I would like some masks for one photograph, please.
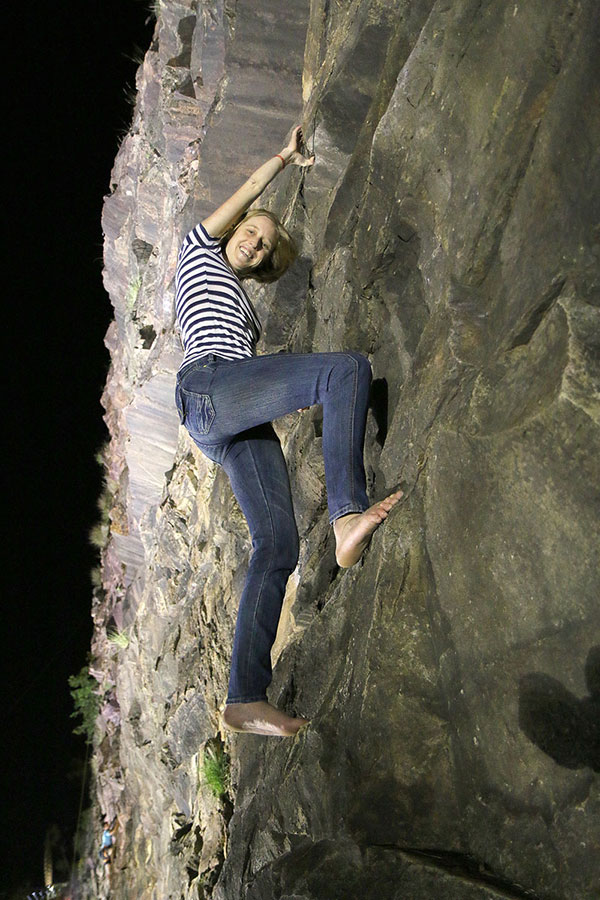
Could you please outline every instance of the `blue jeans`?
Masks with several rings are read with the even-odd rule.
[[[298,561],[298,539],[287,470],[278,438],[269,422],[305,406],[323,405],[323,450],[330,522],[350,512],[361,512],[368,508],[363,460],[363,448],[371,373],[369,361],[356,352],[307,354],[273,354],[231,361],[211,355],[193,362],[180,371],[177,378],[176,401],[180,419],[203,454],[224,467],[249,527],[253,550],[238,613],[227,703],[263,701],[272,675],[270,653],[275,637],[287,581]]]

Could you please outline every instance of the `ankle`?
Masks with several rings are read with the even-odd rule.
[[[333,523],[333,528],[336,538],[340,537],[352,520],[360,516],[360,513],[348,513],[336,519]]]

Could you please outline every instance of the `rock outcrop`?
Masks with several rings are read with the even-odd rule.
[[[110,539],[103,553],[103,587],[94,596],[94,671],[105,692],[95,756],[95,788],[102,813],[121,821],[110,884],[112,897],[333,900],[530,897],[558,900],[592,900],[600,882],[600,753],[599,472],[600,362],[598,13],[594,0],[351,0],[347,4],[325,0],[161,0],[154,39],[139,70],[133,124],[118,153],[104,210],[105,280],[116,314],[106,339],[113,359],[103,400],[112,440],[104,456],[112,498]],[[279,147],[293,123],[301,121],[317,162],[311,171],[287,168],[264,197],[298,239],[301,259],[278,284],[250,288],[265,330],[261,352],[357,349],[370,357],[375,375],[366,451],[369,485],[374,498],[402,483],[406,498],[375,537],[360,566],[337,570],[325,505],[319,409],[276,422],[288,460],[301,538],[301,561],[290,583],[275,651],[272,702],[312,720],[294,741],[220,734],[217,711],[224,700],[236,607],[249,555],[248,531],[223,473],[201,455],[178,423],[172,396],[181,350],[174,330],[173,275],[180,238]],[[207,750],[231,758],[231,779],[216,800],[202,775]]]

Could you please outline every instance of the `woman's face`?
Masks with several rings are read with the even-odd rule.
[[[243,275],[256,268],[267,259],[273,250],[277,240],[277,227],[268,217],[259,215],[248,218],[236,229],[226,245],[225,252],[228,261],[234,271],[239,275]]]

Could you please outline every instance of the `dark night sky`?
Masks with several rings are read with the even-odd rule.
[[[6,235],[3,270],[4,406],[4,523],[2,545],[2,661],[3,713],[0,809],[3,825],[0,895],[17,884],[41,885],[44,836],[48,826],[57,822],[70,838],[77,814],[80,780],[68,774],[85,755],[84,739],[72,736],[72,703],[66,679],[85,664],[91,633],[89,572],[97,561],[86,537],[95,517],[102,476],[93,456],[106,437],[99,400],[109,360],[102,341],[112,312],[101,282],[101,208],[120,138],[132,119],[124,88],[134,86],[136,65],[128,56],[148,47],[154,27],[146,5],[138,0],[63,0],[59,4],[4,10],[14,20],[4,23],[4,37],[13,43],[10,64],[4,55],[3,80],[9,94],[9,110],[5,114],[2,207]]]

